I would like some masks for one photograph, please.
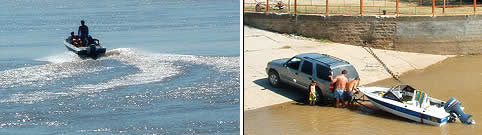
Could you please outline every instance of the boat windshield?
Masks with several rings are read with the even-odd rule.
[[[389,90],[386,94],[383,95],[383,98],[385,98],[400,102],[406,101],[410,101],[412,99],[414,88],[408,85],[401,84],[403,85],[398,85],[391,88]]]
[[[404,84],[400,85],[398,85],[391,88],[390,91],[396,91],[407,92],[411,92],[413,93],[416,89],[408,85]]]
[[[399,85],[389,89],[389,90],[385,95],[384,93],[383,98],[385,98],[404,103],[413,104],[418,104],[416,105],[422,107],[425,106],[430,105],[429,101],[428,96],[426,93],[416,89],[408,85]]]
[[[398,92],[394,91],[391,90],[389,91],[385,94],[384,93],[383,98],[385,98],[400,102],[402,102],[401,100],[401,96],[398,95],[400,94],[395,94]]]

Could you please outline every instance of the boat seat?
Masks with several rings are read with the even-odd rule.
[[[418,106],[416,107],[424,108],[428,107],[430,105],[429,101],[428,94],[420,90],[415,90],[414,92],[414,96],[412,97],[412,101],[410,102],[415,103],[414,105]]]

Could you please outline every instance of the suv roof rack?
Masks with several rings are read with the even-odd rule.
[[[330,64],[325,62],[326,61],[321,61],[315,58],[311,58],[311,57],[306,56],[304,57],[303,58],[315,61],[321,63],[326,64],[324,65],[328,66],[332,67],[331,66]],[[338,61],[343,62],[349,64],[350,64],[350,63],[346,61],[336,57],[325,54],[319,54],[333,59],[334,59]]]
[[[342,61],[346,63],[351,64],[349,62],[344,60],[337,57],[335,57],[330,55],[324,54],[320,54],[323,55],[333,58],[337,60]]]

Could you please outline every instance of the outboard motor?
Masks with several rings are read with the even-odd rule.
[[[451,114],[454,113],[459,117],[460,121],[462,121],[462,123],[469,124],[475,124],[475,121],[473,120],[469,120],[469,118],[473,115],[469,114],[466,114],[463,110],[463,109],[460,104],[461,104],[456,98],[452,97],[452,98],[448,100],[446,104],[445,103],[444,108],[446,112]]]
[[[96,46],[94,45],[90,45],[89,48],[89,52],[88,50],[89,55],[94,56],[96,53]]]

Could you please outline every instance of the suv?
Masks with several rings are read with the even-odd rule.
[[[297,55],[289,59],[288,58],[275,60],[271,61],[267,65],[266,71],[268,75],[268,79],[270,84],[275,87],[279,87],[283,83],[295,86],[300,88],[309,94],[309,90],[308,88],[310,84],[312,79],[317,81],[317,86],[316,88],[318,97],[334,98],[332,92],[330,89],[331,79],[330,81],[329,75],[337,76],[344,70],[348,70],[348,74],[347,79],[352,80],[359,76],[355,68],[348,62],[344,60],[331,56],[325,54],[313,53],[306,53]]]

